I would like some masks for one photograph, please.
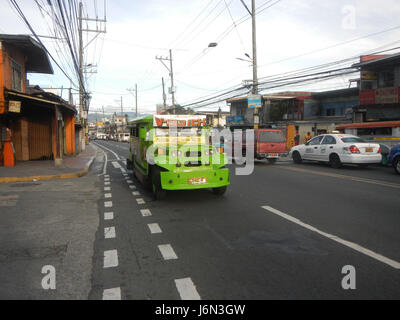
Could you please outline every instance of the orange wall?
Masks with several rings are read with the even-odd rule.
[[[74,155],[75,153],[75,119],[73,115],[66,115],[64,116],[65,124],[65,128],[66,148],[65,153],[68,155]]]
[[[19,64],[21,65],[22,81],[22,92],[25,93],[26,91],[26,77],[25,60],[25,56],[21,51],[14,47],[3,42],[2,45],[2,58],[3,62],[0,66],[2,70],[0,73],[2,87],[5,87],[12,90],[12,80],[11,63],[11,59],[15,60]]]
[[[5,111],[4,90],[3,77],[3,53],[2,44],[0,41],[0,114],[4,113]]]

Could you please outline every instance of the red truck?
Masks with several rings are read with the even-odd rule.
[[[259,129],[254,131],[255,136],[254,141],[254,158],[259,160],[266,159],[270,163],[275,163],[279,157],[279,156],[287,154],[286,145],[286,138],[282,130],[278,129]],[[246,151],[246,133],[247,132],[243,131],[242,138],[242,154],[245,155]]]

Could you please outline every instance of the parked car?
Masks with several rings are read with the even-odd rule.
[[[324,134],[313,138],[306,143],[292,148],[289,154],[295,163],[300,163],[304,160],[316,161],[329,163],[334,168],[338,168],[342,166],[342,164],[356,164],[360,166],[367,166],[370,164],[376,164],[381,163],[382,159],[380,144],[375,143],[365,142],[364,140],[357,136],[346,134]]]
[[[128,133],[124,133],[121,139],[122,139],[122,142],[129,142],[130,140],[130,134]]]
[[[391,148],[388,158],[388,165],[392,165],[394,169],[397,174],[400,174],[400,144],[398,144]]]

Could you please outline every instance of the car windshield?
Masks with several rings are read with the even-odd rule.
[[[285,142],[285,139],[280,131],[261,131],[259,137],[259,142],[274,142],[276,143]]]
[[[177,128],[177,135],[183,137],[197,136],[201,136],[202,135],[202,131],[201,128]],[[165,137],[170,135],[170,130],[167,128],[156,128],[155,131],[155,135],[161,137]],[[172,132],[174,135],[173,131]]]
[[[362,139],[358,137],[342,137],[341,140],[345,143],[350,143],[354,142],[358,143],[362,143],[366,142]]]

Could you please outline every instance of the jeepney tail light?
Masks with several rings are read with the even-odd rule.
[[[353,145],[349,147],[349,151],[352,153],[359,154],[360,152],[360,150],[354,145]]]
[[[381,147],[380,146],[377,152],[377,153],[381,153],[382,149],[381,151]]]
[[[220,154],[224,153],[224,148],[222,147],[219,148],[219,152]]]

